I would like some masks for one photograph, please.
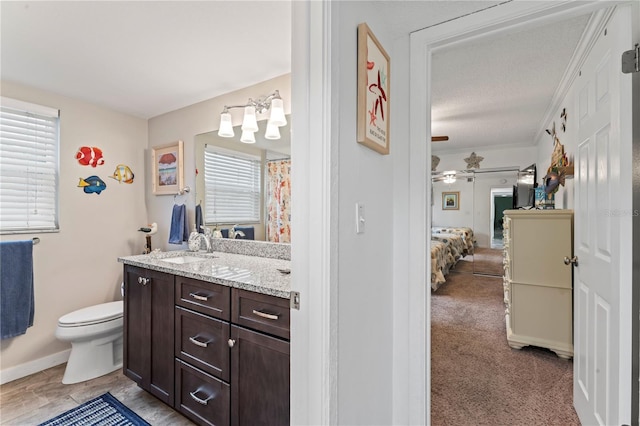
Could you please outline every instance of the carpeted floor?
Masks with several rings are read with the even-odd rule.
[[[504,272],[502,263],[503,257],[503,250],[487,248],[476,247],[474,255],[469,255],[459,259],[455,266],[452,269],[453,272],[463,272],[487,275],[493,275],[502,276]]]
[[[572,404],[572,362],[558,358],[554,353],[541,348],[526,347],[521,350],[512,349],[507,345],[504,317],[502,278],[452,273],[447,276],[447,283],[431,296],[431,363],[431,424],[435,426],[446,425],[528,425],[558,425],[567,426],[580,424]]]
[[[502,276],[504,272],[503,265],[503,250],[499,249],[483,248],[476,248],[473,258],[474,264],[474,273],[478,274],[493,275],[497,275]]]

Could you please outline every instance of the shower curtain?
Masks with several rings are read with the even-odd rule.
[[[290,243],[291,234],[290,227],[291,212],[290,211],[290,203],[291,189],[290,180],[291,160],[277,160],[267,162],[268,197],[267,208],[267,241],[274,242]]]

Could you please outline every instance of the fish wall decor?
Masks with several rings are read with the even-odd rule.
[[[96,166],[103,165],[105,161],[103,157],[103,154],[101,149],[97,147],[81,146],[77,152],[75,157],[78,161],[78,163],[84,166],[91,166],[95,168]]]
[[[134,175],[129,166],[122,164],[118,164],[114,170],[113,175],[109,176],[111,178],[116,180],[120,183],[124,183],[129,184],[133,183],[134,179]]]
[[[89,194],[91,193],[95,193],[99,195],[102,191],[106,189],[106,183],[102,179],[97,176],[90,176],[86,178],[80,178],[79,182],[78,187],[82,187],[85,193]]]

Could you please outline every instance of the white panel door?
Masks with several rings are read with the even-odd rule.
[[[628,31],[616,13],[595,44],[576,81],[574,119],[578,121],[578,136],[576,158],[574,254],[580,259],[574,271],[574,406],[583,425],[609,425],[620,424],[618,405],[620,394],[620,308],[621,304],[620,295],[620,253],[618,241],[621,232],[619,217],[615,214],[620,197],[631,196],[621,193],[619,168],[621,163],[620,134],[620,77],[620,58],[616,45],[616,31]]]

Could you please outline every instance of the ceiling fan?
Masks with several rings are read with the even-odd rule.
[[[431,141],[434,142],[442,142],[450,140],[448,136],[432,136]]]

